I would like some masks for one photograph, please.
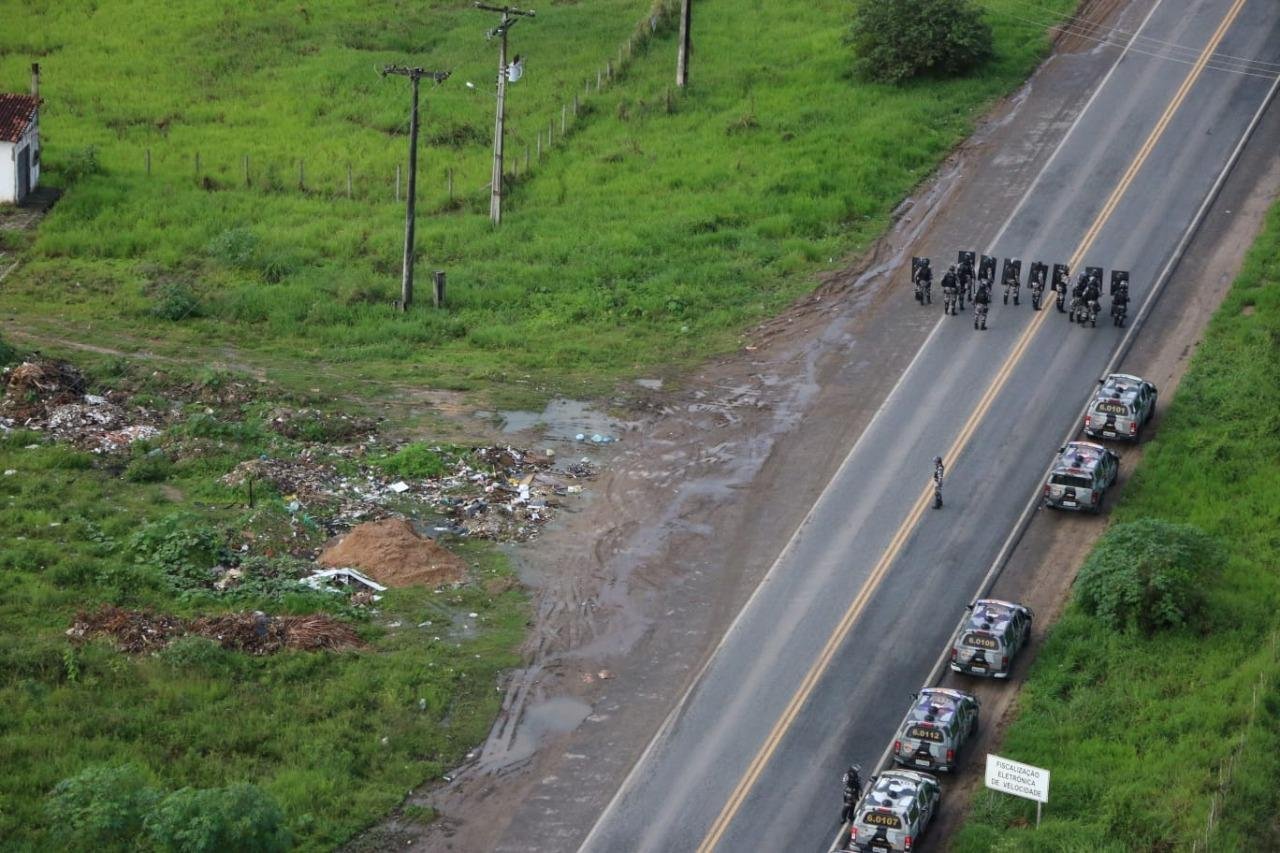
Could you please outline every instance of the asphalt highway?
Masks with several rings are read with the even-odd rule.
[[[1043,475],[1046,465],[1120,341],[1122,330],[1110,326],[1105,296],[1098,328],[1075,327],[1048,302],[1047,317],[1033,313],[1024,287],[1021,306],[1002,305],[997,287],[986,332],[973,331],[971,314],[942,318],[937,280],[951,258],[935,255],[934,306],[919,308],[903,286],[904,310],[934,311],[939,324],[849,454],[814,507],[584,842],[587,851],[825,850],[838,828],[841,770],[851,762],[874,766],[976,589]],[[1009,212],[992,245],[955,246],[1023,260],[1024,277],[1032,260],[1094,265],[1131,271],[1131,316],[1136,313],[1265,97],[1280,66],[1280,6],[1269,0],[1158,0],[1139,34],[1190,50],[1159,50],[1147,39],[1119,60],[1017,208]],[[925,502],[934,455],[948,457],[944,509],[932,510]],[[1243,66],[1220,57],[1245,57],[1272,64]],[[1217,42],[1212,59],[1196,63],[1204,48]],[[1250,144],[1276,146],[1278,140],[1254,139]]]

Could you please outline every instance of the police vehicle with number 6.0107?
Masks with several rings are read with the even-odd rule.
[[[1142,428],[1153,416],[1157,397],[1157,389],[1153,384],[1135,376],[1117,373],[1100,380],[1100,387],[1087,408],[1083,426],[1085,433],[1092,437],[1118,438],[1137,440]]]
[[[917,849],[920,837],[937,813],[941,794],[940,782],[932,775],[908,770],[891,770],[873,778],[871,788],[860,801],[851,821],[848,842],[844,850],[865,853],[903,853]]]
[[[1100,511],[1105,493],[1116,481],[1118,473],[1118,456],[1102,446],[1091,442],[1075,441],[1067,444],[1061,448],[1043,490],[1043,502],[1046,507],[1089,511],[1096,514]]]

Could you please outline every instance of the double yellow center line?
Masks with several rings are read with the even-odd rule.
[[[782,714],[755,756],[698,848],[699,853],[710,853],[718,844],[755,783],[827,668],[928,506],[932,493],[932,485],[924,489],[831,635]],[[1069,261],[1072,270],[1079,265],[1159,140],[1246,1],[1236,0],[1218,26],[1179,88],[1101,209]],[[948,467],[955,460],[985,416],[1050,312],[1045,310],[1035,314],[944,457]]]

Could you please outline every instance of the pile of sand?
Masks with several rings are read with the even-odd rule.
[[[316,562],[329,568],[355,568],[385,586],[400,587],[416,585],[435,586],[463,580],[467,567],[463,560],[432,540],[419,535],[408,520],[390,518],[359,525],[323,551]]]

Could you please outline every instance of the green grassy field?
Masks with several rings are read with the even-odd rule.
[[[1074,5],[1068,0],[988,0],[998,59],[970,78],[891,88],[850,80],[844,1],[705,0],[699,4],[691,90],[666,104],[674,66],[674,35],[665,23],[602,94],[594,91],[596,74],[650,13],[649,0],[554,3],[512,30],[512,51],[526,56],[526,76],[511,89],[509,149],[520,171],[500,231],[487,223],[487,192],[496,46],[482,37],[493,21],[463,2],[261,2],[235,9],[207,0],[174,5],[102,0],[95,2],[6,4],[0,42],[0,87],[24,90],[30,60],[42,62],[46,177],[54,185],[85,169],[84,151],[92,146],[104,173],[81,177],[39,230],[26,262],[0,290],[0,308],[22,328],[174,353],[232,348],[266,365],[315,374],[323,362],[329,382],[411,375],[420,384],[459,389],[514,387],[589,392],[647,366],[680,364],[733,346],[744,325],[775,312],[883,231],[891,211],[969,129],[986,104],[1017,86],[1048,48],[1044,29],[998,12],[1050,19]],[[450,274],[449,311],[395,313],[403,213],[393,197],[395,165],[405,159],[408,83],[374,73],[381,63],[407,61],[454,71],[445,85],[425,88],[419,279],[436,267]],[[523,152],[553,120],[557,142],[548,156],[525,174]],[[585,101],[562,143],[560,110],[576,93]],[[445,169],[454,170],[455,202],[446,197]],[[347,164],[353,169],[353,199],[346,198]],[[305,160],[306,190],[299,189],[298,160]],[[245,188],[241,167],[247,154],[252,185]]]
[[[254,781],[279,801],[302,849],[331,849],[400,804],[407,790],[444,772],[484,740],[501,699],[499,674],[515,663],[527,616],[524,597],[501,553],[482,542],[456,546],[471,567],[469,581],[459,588],[389,590],[375,615],[349,607],[344,598],[272,580],[275,573],[298,569],[284,555],[322,543],[325,530],[290,514],[282,497],[259,485],[256,507],[247,509],[243,489],[230,489],[217,479],[245,458],[294,458],[302,446],[265,428],[268,400],[218,407],[214,416],[197,400],[169,431],[122,459],[100,457],[44,441],[39,433],[19,431],[0,435],[0,569],[6,584],[0,605],[0,847],[6,850],[66,850],[52,836],[45,798],[57,782],[92,766],[136,763],[161,791]],[[74,646],[64,634],[80,610],[93,611],[102,603],[187,616],[259,610],[275,614],[329,612],[353,624],[370,647],[353,653],[285,652],[259,657],[185,639],[155,654],[124,655],[102,640]],[[266,562],[241,564],[254,582],[221,594],[185,579],[202,576],[215,561],[241,560],[240,542]],[[133,397],[140,405],[168,392],[144,383]],[[160,468],[147,464],[149,447],[173,462]],[[116,375],[94,390],[121,385]]]
[[[1188,629],[1149,637],[1108,635],[1074,603],[1051,632],[1020,696],[1020,711],[1000,751],[1006,756],[1052,769],[1052,790],[1041,830],[1029,829],[1035,804],[985,791],[977,795],[970,820],[952,844],[956,851],[1280,850],[1280,649],[1278,645],[1280,590],[1280,383],[1280,208],[1277,204],[1228,297],[1212,321],[1190,367],[1113,516],[1117,522],[1149,517],[1192,524],[1218,537],[1230,554],[1218,577],[1206,586],[1207,605]],[[1216,817],[1213,832],[1208,834],[1211,807]]]

